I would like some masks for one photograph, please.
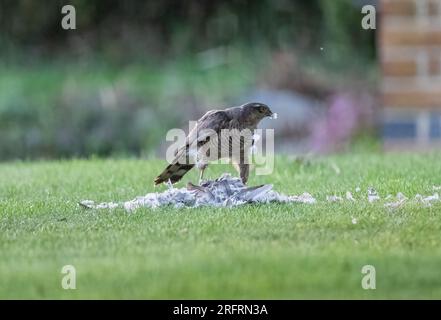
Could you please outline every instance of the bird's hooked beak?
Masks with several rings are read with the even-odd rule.
[[[271,110],[268,110],[268,112],[267,116],[271,119],[277,119],[278,116],[277,113],[272,112]]]

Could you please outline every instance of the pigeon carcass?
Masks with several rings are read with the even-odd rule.
[[[229,174],[223,174],[219,179],[206,181],[198,185],[188,183],[186,188],[174,188],[171,184],[166,191],[158,193],[149,193],[144,196],[137,197],[132,200],[120,203],[109,202],[96,204],[90,200],[86,200],[79,203],[82,207],[90,209],[112,209],[121,207],[129,211],[142,207],[154,208],[171,205],[177,208],[186,207],[192,208],[201,206],[230,207],[241,205],[248,203],[265,203],[276,202],[285,203],[289,202],[308,203],[315,203],[316,200],[309,194],[305,193],[299,196],[287,196],[272,190],[273,186],[270,184],[249,187],[243,184],[240,178],[233,177]]]

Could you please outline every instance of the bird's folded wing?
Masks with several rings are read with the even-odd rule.
[[[213,110],[206,113],[202,118],[197,121],[196,125],[190,132],[187,137],[186,141],[186,145],[179,150],[177,154],[181,153],[185,150],[187,150],[191,147],[199,147],[203,145],[210,137],[216,134],[217,136],[221,131],[223,129],[229,129],[231,124],[232,119],[227,115],[227,113],[221,110]]]

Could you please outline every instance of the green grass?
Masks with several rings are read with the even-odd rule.
[[[420,155],[400,154],[364,154],[335,156],[302,161],[278,157],[275,172],[269,176],[252,177],[250,184],[273,183],[276,190],[291,194],[310,192],[320,201],[315,205],[292,204],[250,205],[232,209],[205,208],[178,210],[171,208],[153,210],[141,209],[132,214],[121,211],[84,211],[76,205],[79,200],[90,199],[98,201],[125,200],[153,191],[152,180],[164,165],[162,160],[81,160],[54,162],[17,162],[0,164],[0,298],[264,298],[441,298],[441,202],[428,207],[410,203],[393,212],[383,207],[384,201],[371,204],[366,201],[365,189],[373,185],[382,196],[402,192],[411,198],[418,194],[433,194],[432,185],[441,185],[440,153]],[[68,264],[75,265],[77,273],[77,290],[62,290],[61,285],[61,267]],[[362,290],[361,285],[361,267],[367,263],[376,267],[376,290]],[[342,195],[351,190],[358,199],[362,195],[353,191],[358,185],[363,191],[363,198],[355,203],[326,203],[326,195]],[[215,177],[226,168],[212,166],[207,172],[207,177]],[[194,171],[186,178],[195,181],[197,175]],[[331,163],[340,167],[341,173],[337,175]],[[357,218],[358,224],[352,224],[351,218]]]

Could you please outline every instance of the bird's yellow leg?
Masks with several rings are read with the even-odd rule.
[[[204,173],[204,172],[206,168],[207,167],[204,167],[200,169],[199,186],[202,182]]]

